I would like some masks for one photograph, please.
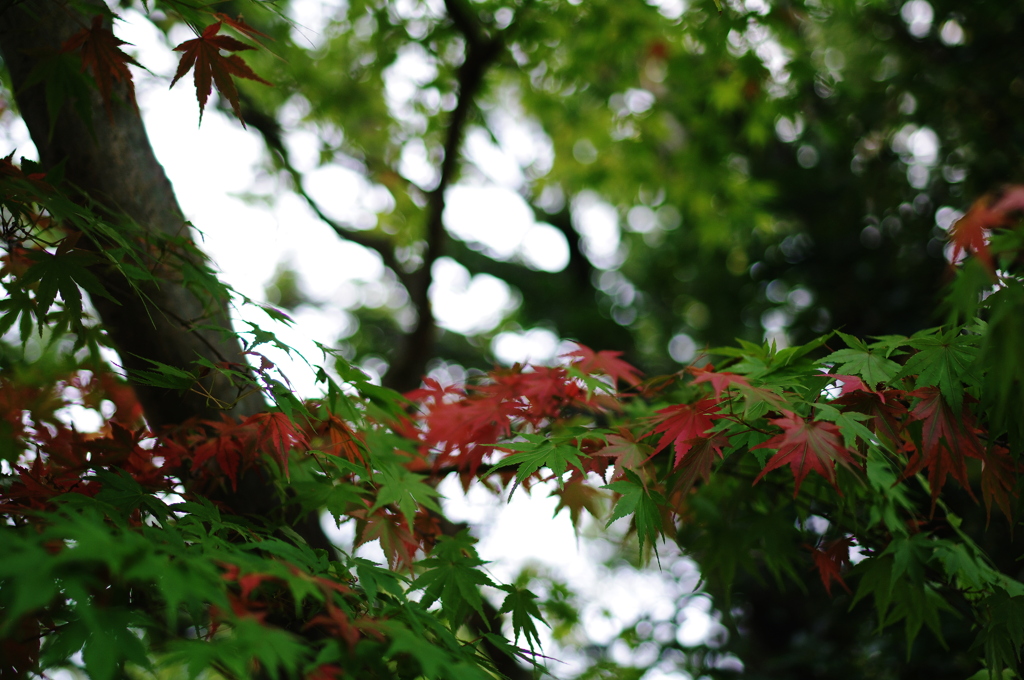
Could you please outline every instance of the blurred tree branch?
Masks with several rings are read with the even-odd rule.
[[[387,373],[385,383],[402,392],[417,387],[433,352],[436,324],[429,298],[433,263],[444,253],[446,238],[443,217],[446,200],[445,193],[458,172],[461,146],[474,101],[482,86],[486,72],[501,54],[503,43],[499,37],[487,37],[479,20],[474,14],[470,5],[462,0],[445,0],[445,6],[453,23],[466,40],[465,58],[457,73],[458,99],[448,124],[438,184],[428,195],[426,230],[426,249],[421,267],[415,274],[417,281],[409,292],[418,316],[416,325],[406,337],[403,349],[397,355],[398,359]]]

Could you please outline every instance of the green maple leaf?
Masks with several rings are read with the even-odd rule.
[[[979,380],[975,367],[979,351],[979,336],[960,334],[958,329],[954,329],[944,334],[928,333],[916,334],[908,343],[919,351],[908,360],[899,375],[904,376],[916,375],[916,387],[937,386],[948,403],[958,413],[963,401],[964,385],[973,386],[978,384]]]
[[[613,491],[621,495],[606,526],[610,526],[617,519],[633,514],[641,552],[646,541],[653,546],[662,534],[662,524],[659,507],[667,502],[662,495],[646,488],[638,475],[631,470],[624,469],[626,479],[611,483],[602,487]]]
[[[41,329],[45,321],[46,315],[59,293],[69,311],[78,317],[82,315],[82,298],[79,285],[91,294],[104,297],[116,304],[120,304],[104,288],[87,267],[100,261],[94,254],[75,249],[78,235],[61,240],[54,255],[44,251],[29,251],[26,256],[35,261],[22,278],[22,285],[28,285],[39,281],[36,293],[36,316]]]
[[[378,475],[383,480],[378,488],[377,499],[370,512],[372,512],[386,505],[396,504],[408,523],[411,527],[419,505],[439,513],[441,509],[435,500],[440,494],[436,489],[423,482],[424,475],[413,473],[399,465],[390,465],[384,467]]]
[[[570,466],[581,470],[581,459],[584,455],[577,447],[563,443],[572,439],[576,439],[575,435],[551,439],[543,435],[520,434],[527,441],[503,444],[500,448],[520,451],[495,464],[495,469],[514,465],[518,466],[515,483],[510,491],[509,498],[523,481],[542,467],[548,468],[560,479]]]
[[[487,563],[478,557],[472,538],[467,529],[452,537],[441,536],[430,557],[417,564],[428,568],[413,584],[413,589],[424,589],[422,604],[429,607],[434,602],[440,600],[443,613],[456,628],[463,623],[470,608],[483,615],[483,604],[480,586],[494,586],[493,580],[477,568]]]
[[[873,389],[881,382],[887,383],[900,372],[901,366],[897,363],[887,358],[888,354],[880,351],[876,348],[870,347],[855,337],[840,332],[838,333],[850,348],[838,350],[820,360],[825,363],[837,363],[837,372],[842,374],[859,375]]]
[[[497,588],[508,593],[500,609],[500,613],[512,613],[512,624],[516,642],[518,643],[519,636],[523,635],[531,649],[534,649],[534,641],[539,647],[540,641],[538,632],[534,623],[535,619],[547,625],[544,621],[536,602],[536,595],[527,589],[519,588],[514,585],[502,585]]]

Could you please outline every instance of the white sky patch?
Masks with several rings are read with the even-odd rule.
[[[313,171],[319,167],[321,141],[319,136],[312,130],[297,128],[287,133],[283,140],[293,166],[302,173]],[[301,124],[301,116],[295,116],[297,125]]]
[[[508,260],[514,256],[534,222],[532,211],[523,199],[513,191],[498,187],[469,186],[460,184],[451,188],[447,194],[444,221],[449,230],[460,239],[485,245],[490,253],[499,259]]]
[[[451,188],[447,194],[444,221],[450,232],[462,240],[483,245],[488,255],[505,261],[517,258],[533,268],[549,272],[560,271],[568,264],[569,256],[568,244],[562,232],[547,224],[535,222],[532,211],[523,198],[509,189],[492,186],[475,186],[460,184]]]
[[[568,243],[563,233],[554,227],[544,223],[534,223],[526,232],[520,245],[519,252],[524,262],[532,268],[550,272],[559,272],[568,265],[570,256]]]
[[[585,254],[595,267],[602,269],[615,269],[625,260],[625,254],[620,248],[619,216],[615,208],[590,191],[586,191],[579,194],[573,202],[572,209],[573,224],[583,238],[582,248]]]
[[[421,139],[417,138],[409,141],[403,146],[399,163],[398,169],[402,176],[408,179],[423,189],[428,191],[434,189],[438,184],[440,176],[437,164],[432,162],[425,144]]]
[[[371,185],[363,176],[353,170],[335,165],[330,165],[317,168],[305,174],[305,188],[309,194],[329,217],[360,229],[370,229],[376,225],[376,216],[362,205],[362,198],[371,193]]]
[[[671,20],[675,20],[679,19],[688,7],[688,3],[684,0],[647,0],[648,4],[657,8],[662,15]]]
[[[132,66],[132,73],[136,83],[137,95],[161,85],[167,90],[182,54],[174,52],[169,48],[179,43],[168,46],[162,33],[142,14],[135,10],[127,10],[119,13],[123,21],[114,22],[113,31],[117,37],[131,44],[122,49],[134,56],[153,76]],[[187,27],[184,33],[173,33],[174,37],[181,37],[181,41],[191,39]],[[195,90],[192,77],[183,78],[186,85],[192,84],[193,94]]]
[[[937,164],[939,152],[939,139],[934,130],[929,127],[918,127],[912,124],[906,124],[895,134],[891,143],[892,148],[908,166],[907,171],[908,183],[915,188],[922,189],[926,187],[930,176],[930,170]]]
[[[515,93],[505,93],[500,98],[501,106],[488,113],[488,122],[504,153],[510,156],[523,168],[527,169],[533,177],[541,177],[551,170],[554,160],[554,149],[553,144],[543,128],[535,121],[527,117],[519,105]]]
[[[434,79],[437,75],[437,67],[424,48],[417,43],[409,43],[401,48],[395,61],[383,73],[388,106],[395,117],[401,120],[424,126],[426,122],[421,114],[414,111],[411,104],[421,88]]]
[[[27,127],[22,119],[14,114],[13,110],[8,109],[0,113],[0,156],[6,156],[13,152],[15,162],[19,162],[22,156],[33,160],[38,160],[38,152],[31,138]]]
[[[467,269],[451,258],[441,257],[433,265],[433,281],[430,291],[434,312],[439,325],[455,332],[470,335],[485,332],[494,328],[516,305],[508,284],[488,274],[481,274],[471,277]]]
[[[293,21],[292,38],[297,45],[308,48],[319,48],[323,46],[328,38],[322,28],[326,26],[330,20],[338,17],[348,3],[344,0],[294,0],[287,5],[288,16]]]
[[[301,277],[306,290],[316,299],[322,301],[332,301],[337,290],[348,281],[357,280],[367,281],[381,278],[385,271],[379,256],[337,236],[330,228],[315,217],[306,203],[292,193],[286,193],[279,198],[275,211],[278,225],[278,250],[273,253],[275,260],[284,254],[294,263],[294,267]]]
[[[465,153],[468,159],[475,165],[495,184],[513,189],[523,185],[525,180],[520,163],[512,156],[504,152],[502,148],[495,144],[489,135],[479,127],[474,127],[468,132],[465,142]]]
[[[523,332],[504,332],[497,335],[492,342],[491,348],[498,360],[507,365],[511,365],[515,363],[549,364],[562,352],[558,337],[550,329],[536,328]]]
[[[902,6],[900,13],[907,25],[908,30],[913,37],[922,38],[927,35],[930,31],[934,17],[934,11],[932,5],[925,0],[911,0]]]

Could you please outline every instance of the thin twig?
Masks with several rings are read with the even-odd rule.
[[[249,126],[259,132],[268,148],[274,153],[279,163],[292,179],[296,193],[303,199],[321,221],[330,227],[342,239],[355,243],[376,252],[381,258],[385,267],[393,271],[398,279],[412,295],[413,278],[399,263],[393,245],[386,239],[370,234],[362,233],[329,217],[314,198],[305,190],[303,174],[291,163],[290,155],[283,141],[281,128],[277,120],[257,108],[252,101],[243,94],[240,98],[245,112],[245,117]]]

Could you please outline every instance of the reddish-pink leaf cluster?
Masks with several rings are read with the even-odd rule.
[[[234,54],[222,56],[220,51],[233,52],[256,49],[254,47],[229,36],[218,34],[224,22],[219,21],[206,27],[197,38],[179,44],[173,49],[183,53],[173,80],[171,87],[190,70],[194,69],[194,80],[200,108],[200,120],[214,83],[223,97],[229,101],[235,114],[244,125],[240,108],[239,95],[232,76],[255,81],[268,85],[272,85],[255,74],[241,58]]]
[[[123,45],[129,44],[117,38],[104,24],[104,17],[97,15],[92,19],[90,28],[85,28],[71,36],[62,45],[62,52],[72,52],[79,49],[83,70],[91,70],[108,115],[112,115],[112,99],[111,95],[114,83],[124,84],[128,101],[137,108],[133,80],[127,65],[141,66],[136,60],[119,48]]]

